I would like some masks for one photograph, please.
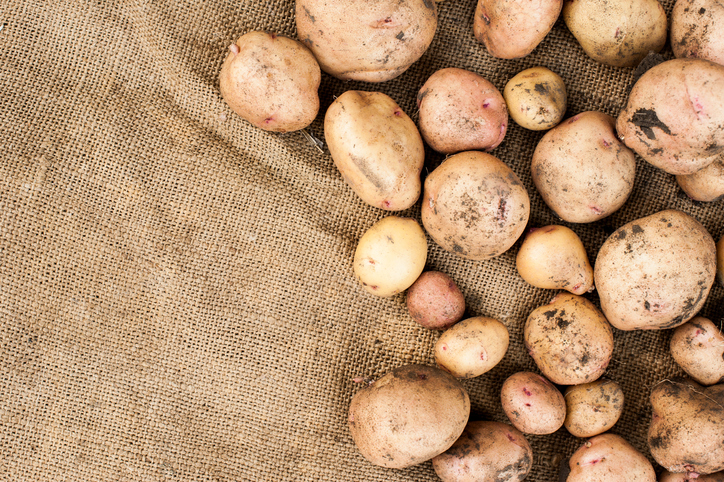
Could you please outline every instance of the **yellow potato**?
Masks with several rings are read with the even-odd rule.
[[[692,174],[686,175],[677,175],[676,180],[678,184],[689,197],[697,201],[704,202],[714,202],[724,198],[724,154],[719,158],[700,170]]]
[[[435,344],[434,353],[437,364],[455,376],[461,378],[474,378],[490,370],[502,360],[507,350],[509,342],[509,334],[505,325],[499,321],[491,318],[479,316],[461,321],[443,333]]]
[[[567,96],[565,84],[560,76],[545,67],[533,67],[517,74],[509,80],[504,89],[503,95],[511,118],[522,127],[531,130],[547,130],[559,124],[565,114],[567,106]]]
[[[624,395],[622,389],[615,381],[601,379],[594,382],[567,387],[564,395],[566,403],[566,416],[564,425],[571,434],[580,438],[591,437],[602,433],[610,429],[618,420],[623,412],[624,404]]]

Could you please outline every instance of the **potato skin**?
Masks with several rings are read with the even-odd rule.
[[[724,235],[719,240],[716,245],[716,260],[717,265],[716,272],[716,277],[720,284],[724,286]]]
[[[538,66],[521,71],[508,81],[503,91],[503,95],[508,108],[510,117],[520,126],[530,130],[546,130],[558,125],[565,115],[567,104],[567,94],[565,84],[562,78],[547,68]]]
[[[658,482],[724,482],[724,472],[718,472],[713,474],[701,475],[696,474],[696,477],[690,477],[690,474],[684,473],[673,473],[665,470],[659,477]]]
[[[369,386],[362,389],[353,396],[349,409],[348,423],[353,440],[364,457],[373,464],[391,468],[402,468],[421,463],[447,450],[461,435],[468,421],[470,410],[469,396],[463,386],[451,375],[437,368],[423,365],[408,365],[393,370]]]
[[[321,73],[318,63],[310,51],[298,41],[268,32],[254,31],[241,36],[232,47],[222,66],[219,77],[220,92],[225,101],[233,111],[256,127],[267,131],[282,132],[294,131],[305,128],[315,119],[319,109],[318,89],[321,81]]]
[[[566,415],[566,404],[563,396],[558,389],[543,376],[530,372],[518,372],[507,378],[501,389],[501,403],[504,411],[514,427],[526,434],[544,435],[553,433],[563,426]]]
[[[564,425],[571,434],[580,438],[592,437],[600,434],[610,429],[618,420],[623,412],[624,404],[624,395],[620,386],[612,380],[600,379],[595,382],[568,387],[564,395],[566,402],[566,417]]]
[[[603,312],[614,327],[623,330],[674,328],[693,318],[703,305],[714,282],[716,270],[716,248],[713,238],[697,220],[679,210],[665,210],[628,223],[614,232],[600,248],[594,267],[594,279]]]
[[[406,305],[412,319],[425,328],[437,330],[447,329],[464,317],[466,304],[464,296],[454,281],[447,274],[437,271],[426,271],[420,276],[406,292]]]
[[[592,438],[583,444],[571,457],[569,462],[570,472],[565,480],[569,482],[656,482],[656,475],[652,465],[645,456],[620,436],[609,433],[605,433]]]
[[[689,376],[702,385],[712,385],[724,382],[724,337],[717,326],[710,320],[701,316],[696,316],[691,320],[675,329],[670,341],[671,354],[676,362]]]
[[[466,319],[456,324],[442,334],[434,346],[434,355],[438,365],[455,376],[461,378],[471,378],[479,376],[495,367],[503,358],[507,351],[509,343],[509,334],[505,325],[499,321],[488,317],[479,316]]]
[[[415,124],[403,111],[392,98],[380,92],[346,91],[331,104],[325,115],[324,128],[325,138],[333,160],[345,181],[362,200],[375,207],[389,211],[397,211],[407,209],[417,201],[421,192],[420,174],[424,163],[424,144]]]
[[[681,188],[691,199],[702,202],[716,202],[724,197],[724,154],[702,169],[692,174],[676,176],[676,181]]]
[[[724,65],[724,4],[719,0],[676,0],[671,15],[670,39],[673,52],[677,58],[697,58],[709,60]]]

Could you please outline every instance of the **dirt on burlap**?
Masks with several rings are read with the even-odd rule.
[[[370,296],[355,282],[351,262],[358,237],[385,213],[362,203],[343,182],[327,151],[321,153],[299,133],[275,134],[255,129],[232,113],[219,96],[217,76],[229,45],[243,33],[260,28],[295,37],[294,4],[291,0],[223,2],[4,0],[0,5],[0,379],[0,479],[11,481],[437,481],[430,462],[402,471],[372,467],[356,450],[346,425],[348,403],[359,387],[354,377],[374,379],[405,363],[433,363],[432,347],[439,334],[417,326],[406,312],[403,294],[386,300]],[[350,89],[384,91],[414,118],[416,90],[438,68],[457,67],[478,72],[502,89],[508,79],[525,68],[543,64],[563,77],[569,90],[569,116],[590,109],[616,115],[623,105],[634,70],[603,66],[587,58],[561,20],[534,53],[520,60],[493,60],[472,35],[474,0],[440,2],[440,25],[430,50],[402,76],[381,85],[339,81],[324,74],[320,92],[323,109],[307,131],[323,140],[323,112],[336,96]],[[467,298],[468,314],[492,316],[504,322],[512,335],[509,354],[490,374],[464,382],[470,393],[474,419],[506,421],[499,402],[500,385],[515,371],[536,369],[523,346],[521,327],[530,311],[552,298],[553,292],[531,288],[516,274],[514,260],[518,245],[492,261],[472,262],[443,251],[430,240],[428,267],[451,274]],[[650,414],[649,389],[659,380],[681,373],[668,352],[669,332],[617,332],[614,359],[606,375],[622,385],[626,398],[625,414],[614,430],[647,454],[645,439]],[[694,203],[681,193],[672,177],[638,159],[635,191],[621,211],[597,223],[571,226],[581,237],[592,260],[606,237],[623,223],[670,207],[693,214],[717,240],[722,234],[723,203]],[[531,193],[531,227],[561,222],[535,192],[529,170],[532,151],[542,135],[511,124],[503,144],[493,152],[516,172]],[[535,456],[530,482],[556,481],[558,464],[582,443],[562,429],[554,435],[529,437]],[[702,313],[720,323],[724,290],[716,285]],[[444,158],[428,150],[424,175]],[[419,203],[401,214],[419,218]],[[674,1],[662,2],[669,13]]]

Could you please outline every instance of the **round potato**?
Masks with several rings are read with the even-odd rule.
[[[623,412],[624,404],[624,395],[622,389],[615,381],[600,379],[595,382],[567,387],[564,396],[566,403],[566,418],[563,424],[571,434],[580,438],[592,437],[608,430],[617,422]]]
[[[605,433],[592,438],[583,444],[571,457],[569,461],[567,477],[560,477],[567,482],[656,482],[656,474],[652,465],[646,457],[623,438],[615,434]]]
[[[324,122],[325,139],[333,160],[345,181],[362,200],[375,207],[390,211],[404,210],[413,205],[420,196],[421,188],[420,174],[424,163],[424,144],[415,123],[407,116],[392,98],[380,92],[347,91],[338,97],[327,110]]]
[[[541,435],[550,434],[562,427],[566,416],[566,404],[563,396],[557,388],[544,377],[531,372],[518,372],[507,378],[501,389],[501,398],[502,408],[513,425],[523,433]]]
[[[691,199],[702,202],[714,202],[724,198],[724,153],[720,157],[702,169],[692,174],[676,176],[676,181],[681,188]]]
[[[724,3],[720,0],[676,0],[671,15],[670,39],[673,52],[677,58],[697,58],[709,60],[724,65]]]
[[[550,70],[544,67],[533,67],[517,74],[509,80],[504,89],[503,94],[511,118],[522,127],[531,130],[547,130],[559,124],[565,114],[567,106],[567,92],[562,78]]]
[[[446,451],[461,435],[468,421],[470,410],[469,396],[463,386],[451,375],[437,368],[423,365],[408,365],[393,370],[369,386],[357,392],[352,399],[349,409],[348,423],[353,441],[364,457],[373,464],[391,468],[403,468],[424,462]]]
[[[437,271],[426,271],[420,276],[407,291],[406,298],[406,305],[411,317],[419,324],[425,328],[439,330],[448,328],[460,320],[464,316],[466,306],[464,296],[456,284],[447,274]]]
[[[479,316],[464,320],[456,324],[442,334],[436,343],[434,349],[434,355],[438,365],[455,376],[461,378],[473,378],[489,371],[501,361],[507,351],[509,342],[509,334],[505,325],[499,321],[488,317]]]
[[[689,376],[702,385],[711,385],[724,382],[724,336],[719,328],[710,320],[701,316],[696,316],[690,321],[676,328],[670,340],[670,350],[675,361]]]

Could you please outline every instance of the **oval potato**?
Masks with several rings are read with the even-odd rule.
[[[479,376],[490,370],[502,360],[508,348],[509,342],[509,334],[505,325],[499,321],[488,317],[478,316],[461,321],[444,332],[434,346],[434,356],[438,365],[455,376],[461,378],[471,378]]]
[[[581,438],[592,437],[600,434],[610,429],[619,419],[623,412],[624,406],[624,395],[620,386],[612,380],[600,379],[594,382],[568,387],[564,394],[566,402],[566,417],[564,425],[571,435]]]
[[[565,115],[567,104],[567,94],[565,84],[562,78],[547,68],[538,66],[521,71],[508,81],[504,89],[503,94],[511,118],[522,127],[531,130],[546,130],[558,125]]]
[[[697,316],[675,329],[670,341],[671,354],[676,362],[689,376],[702,385],[711,385],[724,382],[724,336],[719,328],[709,319],[701,316]]]
[[[530,372],[519,372],[512,375],[505,380],[501,389],[501,400],[502,408],[514,427],[526,434],[544,435],[553,433],[563,426],[566,415],[566,404],[563,396],[558,389],[543,376]]]

